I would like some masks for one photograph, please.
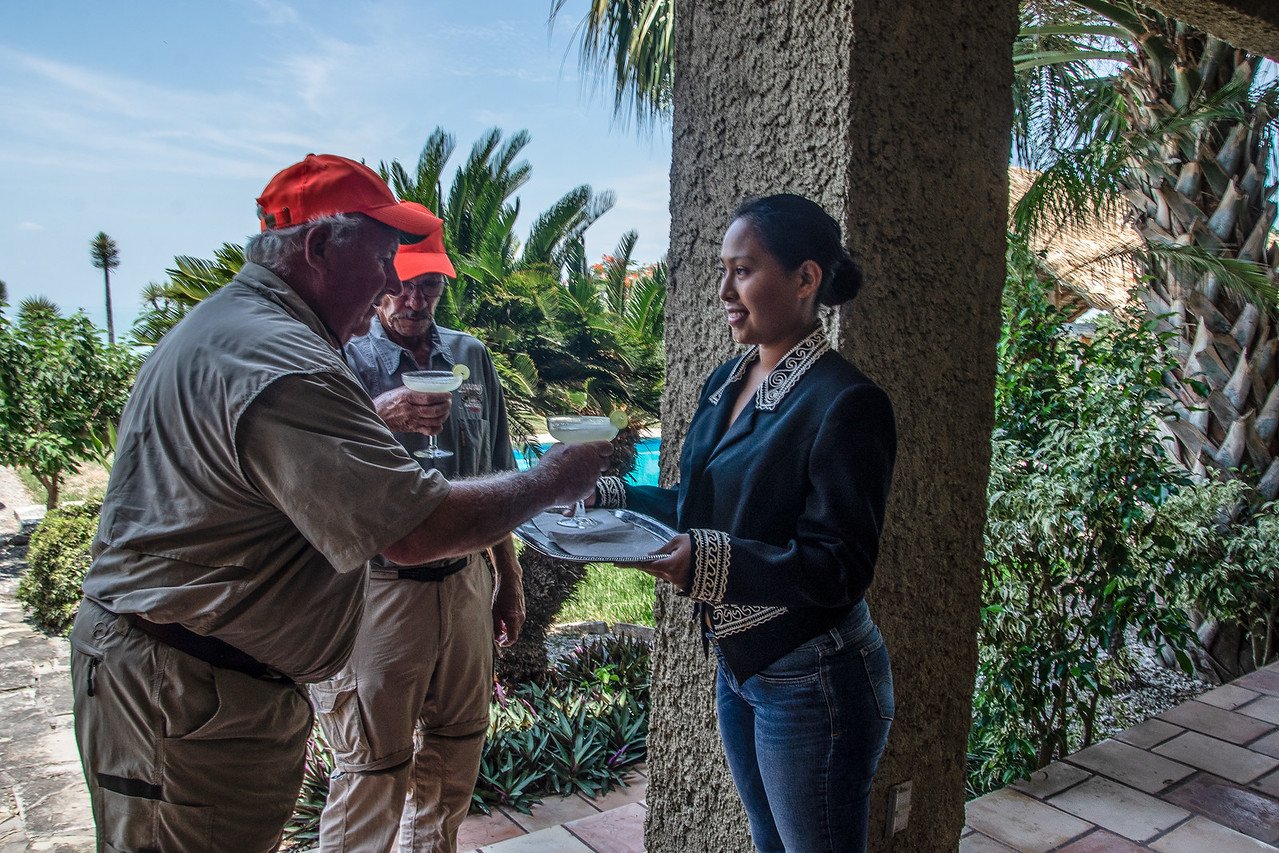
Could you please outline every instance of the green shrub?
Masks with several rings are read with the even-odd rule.
[[[17,598],[34,623],[43,630],[62,635],[69,631],[81,597],[81,586],[90,562],[90,547],[98,526],[100,502],[87,502],[51,509],[31,536],[27,557],[28,567],[17,587]]]
[[[557,663],[541,682],[524,683],[511,687],[495,686],[488,730],[471,810],[486,813],[495,805],[527,812],[545,796],[580,792],[593,797],[622,783],[629,766],[646,759],[650,676],[648,644],[641,640],[608,637],[586,641]],[[285,831],[285,838],[297,843],[315,840],[333,766],[332,755],[317,729],[309,744],[303,783],[294,813]]]
[[[1160,517],[1170,497],[1191,484],[1187,475],[1166,458],[1159,442],[1157,419],[1167,413],[1162,378],[1168,367],[1165,342],[1152,325],[1121,317],[1100,323],[1093,339],[1075,338],[1064,329],[1065,315],[1049,303],[1046,286],[1035,275],[1035,260],[1014,244],[1010,256],[996,386],[996,428],[992,437],[978,667],[969,745],[969,792],[979,794],[1019,778],[1093,742],[1099,701],[1114,695],[1127,676],[1124,657],[1117,654],[1130,631],[1150,646],[1167,647],[1188,670],[1187,648],[1195,641],[1185,613],[1169,598],[1166,568],[1180,557],[1177,541],[1160,533]]]

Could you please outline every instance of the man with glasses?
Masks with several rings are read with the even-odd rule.
[[[409,567],[374,558],[366,608],[354,651],[346,667],[331,681],[313,686],[320,722],[335,753],[335,769],[321,822],[320,851],[394,850],[398,831],[400,851],[455,851],[457,830],[468,811],[481,757],[492,690],[493,644],[508,645],[516,641],[525,617],[521,576],[512,539],[508,535],[490,551]],[[433,316],[454,268],[446,252],[440,227],[419,243],[401,246],[394,261],[403,289],[381,297],[369,333],[346,344],[344,356],[398,441],[413,454],[427,452],[427,435],[437,435],[442,458],[415,457],[426,470],[438,470],[452,481],[514,468],[502,388],[487,350],[475,337],[436,325]],[[453,394],[416,392],[404,387],[402,375],[409,370],[453,371],[461,365],[466,379]]]

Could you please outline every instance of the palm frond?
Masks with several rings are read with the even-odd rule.
[[[579,42],[579,65],[588,77],[611,79],[615,116],[625,123],[633,119],[640,130],[650,130],[670,116],[673,103],[675,3],[671,0],[591,0],[586,13],[574,30]],[[553,0],[549,18],[551,27],[564,8],[567,0]]]

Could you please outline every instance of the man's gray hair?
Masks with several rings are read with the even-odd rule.
[[[303,236],[307,229],[319,224],[329,225],[331,229],[330,243],[337,245],[344,244],[353,238],[357,230],[370,219],[362,214],[349,214],[343,213],[318,218],[299,225],[267,230],[251,237],[247,242],[245,252],[246,260],[263,266],[284,277],[294,271],[297,261],[304,251]]]

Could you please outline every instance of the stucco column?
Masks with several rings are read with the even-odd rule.
[[[807,193],[842,220],[869,282],[859,299],[834,318],[839,348],[888,389],[899,420],[899,458],[884,545],[870,604],[889,642],[897,684],[898,714],[874,795],[873,848],[906,851],[954,850],[963,821],[965,753],[973,678],[999,300],[1003,283],[1011,79],[1010,47],[1016,28],[1016,0],[974,0],[962,4],[922,0],[677,0],[677,68],[672,175],[671,289],[667,305],[667,385],[663,417],[663,470],[669,478],[703,379],[713,366],[734,353],[716,296],[716,260],[727,217],[743,196],[779,191]],[[714,728],[712,666],[703,656],[686,601],[659,592],[646,845],[653,852],[750,850],[749,837]],[[886,842],[884,808],[890,787],[910,780],[914,807],[907,828]]]

